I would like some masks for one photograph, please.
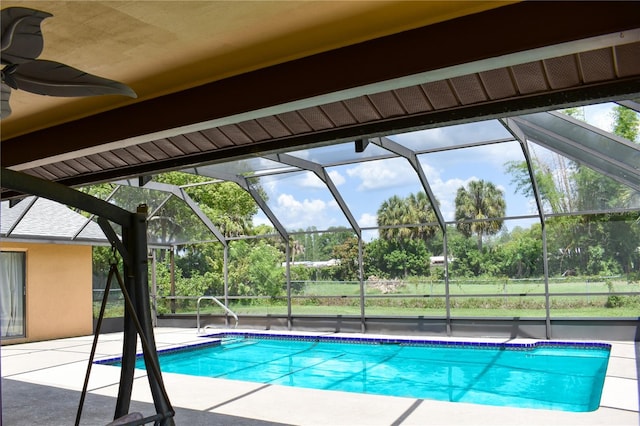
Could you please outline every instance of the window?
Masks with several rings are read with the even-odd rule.
[[[25,332],[24,322],[25,306],[25,260],[26,256],[24,252],[14,252],[4,251],[0,253],[0,325],[1,331],[0,338],[25,337]]]

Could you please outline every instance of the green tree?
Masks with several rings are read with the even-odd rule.
[[[612,114],[614,121],[613,132],[617,135],[625,138],[630,141],[637,142],[640,134],[640,115],[634,111],[621,105],[616,105],[613,109]]]
[[[327,232],[317,234],[314,243],[316,246],[315,250],[316,256],[313,260],[329,260],[334,257],[334,247],[343,244],[354,236],[353,229],[342,227],[329,227]]]
[[[113,191],[117,185],[110,183],[105,183],[101,184],[98,184],[85,187],[79,188],[79,190],[100,199],[105,200]]]
[[[542,249],[541,226],[535,223],[531,228],[525,229],[517,227],[511,231],[505,239],[496,248],[496,260],[499,260],[500,275],[507,276],[513,278],[525,278],[538,276],[542,276],[543,272],[542,263]]]
[[[572,211],[573,199],[569,181],[567,178],[567,168],[563,166],[560,173],[556,174],[549,164],[539,161],[535,155],[532,159],[532,167],[540,197],[544,210],[554,213],[564,213]],[[529,198],[534,200],[534,193],[529,171],[526,161],[510,161],[505,164],[505,171],[512,176],[511,183],[516,184],[516,191]],[[559,156],[555,155],[557,160]]]
[[[497,188],[493,183],[482,180],[477,181],[471,181],[466,187],[460,187],[457,192],[455,200],[456,211],[455,212],[456,225],[458,230],[468,237],[476,234],[477,240],[478,250],[482,250],[483,237],[496,234],[502,229],[503,219],[493,220],[488,220],[494,218],[501,218],[505,216],[506,204],[503,191]]]
[[[333,247],[333,257],[339,261],[338,265],[332,267],[334,274],[334,279],[343,280],[355,280],[359,279],[359,256],[358,239],[353,235],[340,244]]]
[[[640,195],[629,187],[622,184],[609,177],[597,172],[582,164],[576,164],[573,177],[577,194],[577,208],[584,211],[605,210],[612,208],[630,206],[629,201]],[[640,117],[636,112],[618,104],[612,109],[613,133],[632,142],[637,140],[640,129]]]
[[[436,215],[425,192],[419,191],[418,193],[409,195],[406,200],[408,205],[409,214],[409,218],[412,223],[419,224],[429,223],[433,224],[437,223]],[[425,225],[412,228],[412,238],[416,237],[425,240],[425,241],[433,237],[439,229],[437,225]]]
[[[384,201],[379,208],[377,212],[377,222],[379,227],[387,227],[379,230],[380,237],[389,240],[395,240],[400,241],[406,239],[418,238],[427,239],[431,237],[438,231],[438,225],[428,225],[414,226],[427,223],[436,223],[436,215],[425,192],[421,191],[415,194],[410,194],[405,198],[395,195]],[[404,227],[399,225],[415,225],[410,227]]]
[[[636,143],[640,142],[640,114],[630,109],[620,105],[617,105],[613,110],[614,127],[613,130],[616,135],[623,137],[630,141],[636,142]],[[624,187],[619,195],[622,206],[629,207],[637,206],[640,202],[640,191],[637,191],[629,187]]]
[[[479,250],[476,242],[464,235],[457,229],[453,227],[448,227],[448,247],[449,255],[455,260],[449,263],[449,272],[451,277],[459,278],[466,277],[473,277],[482,275],[483,271],[481,254]]]
[[[379,277],[392,278],[402,278],[408,275],[415,275],[427,276],[430,274],[429,267],[429,260],[430,254],[425,241],[420,239],[415,239],[407,240],[401,248],[397,242],[393,240],[385,240],[380,238],[368,243],[365,247],[364,255],[365,261],[365,276],[375,275]]]
[[[412,233],[412,228],[400,226],[412,223],[412,219],[409,205],[401,196],[394,195],[382,203],[377,212],[377,223],[380,228],[379,233],[381,238],[389,240],[395,240],[400,242],[411,237]]]
[[[284,256],[277,248],[270,244],[262,238],[255,246],[251,248],[248,259],[248,264],[246,281],[250,287],[254,289],[255,294],[275,297],[283,295],[285,291],[285,282],[284,269],[281,265],[284,260]]]
[[[377,220],[380,238],[389,242],[392,248],[386,259],[378,259],[380,269],[395,276],[398,265],[402,264],[403,276],[405,277],[413,270],[424,268],[416,268],[413,264],[417,258],[420,264],[427,265],[429,255],[424,244],[415,244],[415,240],[426,242],[437,234],[438,228],[435,213],[426,194],[422,191],[415,194],[410,194],[405,198],[395,195],[384,201],[377,211]]]
[[[585,166],[570,161],[556,154],[550,155],[541,162],[532,149],[532,165],[542,201],[554,213],[573,213],[577,211],[602,211],[603,213],[578,216],[551,217],[547,219],[547,238],[549,258],[549,267],[551,274],[609,274],[617,271],[632,272],[636,264],[638,236],[636,220],[625,213],[609,213],[612,208],[632,208],[640,204],[639,192]],[[615,106],[612,113],[614,133],[630,141],[638,141],[640,129],[640,115],[624,106]],[[526,195],[533,195],[526,163],[522,162],[506,163],[506,168],[520,192]],[[562,111],[578,119],[585,120],[581,107]]]
[[[199,207],[220,230],[227,237],[233,237],[252,234],[252,218],[258,211],[257,204],[251,195],[234,183],[230,182],[221,182],[217,183],[184,187],[185,192],[197,203]],[[161,183],[165,183],[177,186],[182,186],[207,182],[208,178],[180,172],[170,172],[155,176],[154,180]]]

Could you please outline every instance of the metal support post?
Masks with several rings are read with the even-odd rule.
[[[452,336],[451,317],[450,290],[449,283],[448,257],[447,234],[447,230],[445,226],[443,229],[443,241],[444,263],[444,271],[445,291],[446,313],[446,332],[447,336]]]
[[[144,356],[148,379],[155,406],[156,412],[166,416],[160,421],[160,425],[165,426],[174,425],[173,410],[168,400],[161,375],[153,366],[159,366],[158,357],[151,319],[148,279],[147,244],[147,205],[140,205],[132,218],[132,233],[131,237],[132,246],[130,252],[132,256],[132,265],[134,293],[133,301],[141,327],[141,339],[146,339],[146,343],[143,347]]]
[[[292,321],[292,315],[291,292],[291,286],[290,263],[290,242],[288,236],[285,240],[285,255],[286,259],[285,272],[286,282],[287,304],[287,324],[288,330],[291,330],[293,326]]]
[[[120,377],[119,387],[115,410],[114,419],[119,418],[129,413],[133,384],[136,357],[137,339],[137,331],[132,316],[134,314],[125,308],[124,315],[123,348],[122,353]],[[135,300],[134,284],[132,273],[131,254],[128,259],[123,259],[124,285],[134,304]],[[122,226],[122,240],[126,250],[130,254],[133,247],[131,232],[130,227]]]
[[[229,251],[229,246],[224,244],[223,255],[223,270],[224,292],[224,304],[228,309],[229,305],[228,271]],[[229,320],[227,315],[225,313],[225,326],[229,327]]]
[[[359,265],[358,272],[360,291],[361,325],[361,332],[364,333],[366,332],[366,327],[365,304],[366,301],[365,296],[364,275],[363,254],[363,242],[361,236],[359,236],[358,241],[358,263]]]

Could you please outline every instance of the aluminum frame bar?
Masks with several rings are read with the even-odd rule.
[[[161,373],[155,373],[152,366],[159,365],[157,351],[153,331],[149,301],[146,232],[146,206],[133,213],[87,194],[54,182],[43,180],[36,177],[4,168],[0,168],[0,179],[3,187],[26,194],[31,194],[77,208],[99,216],[103,224],[107,220],[121,225],[123,231],[122,244],[125,249],[124,273],[127,278],[125,285],[131,296],[134,311],[125,310],[125,326],[123,344],[121,375],[114,419],[127,415],[131,401],[131,392],[133,385],[138,333],[145,344],[143,346],[149,384],[157,414],[161,417],[157,423],[162,426],[171,426],[175,424],[173,418],[174,412],[165,390]]]

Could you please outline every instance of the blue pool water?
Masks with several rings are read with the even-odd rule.
[[[592,411],[598,408],[610,351],[610,345],[594,343],[543,342],[522,344],[502,344],[463,342],[440,342],[420,340],[366,339],[309,336],[305,337],[266,336],[261,334],[211,335],[212,343],[160,354],[161,371],[290,386],[491,405],[551,409],[577,412]],[[144,361],[140,359],[136,367],[144,369]]]

